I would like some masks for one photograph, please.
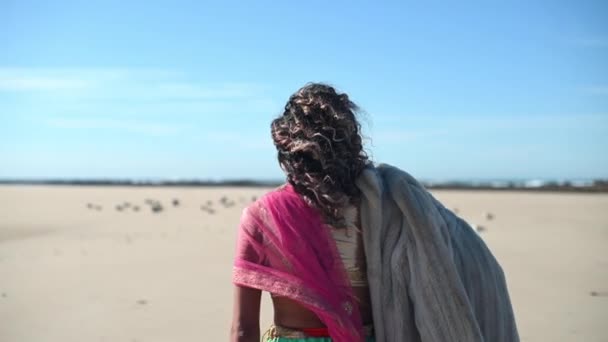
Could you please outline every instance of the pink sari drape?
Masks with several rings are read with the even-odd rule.
[[[233,276],[233,282],[238,285],[258,289],[289,298],[296,301],[316,314],[327,327],[330,335],[334,341],[344,342],[363,341],[362,325],[358,306],[345,270],[328,227],[324,224],[318,211],[307,204],[295,191],[290,184],[267,194],[244,210],[239,229]]]

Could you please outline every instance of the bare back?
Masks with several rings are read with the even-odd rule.
[[[371,303],[366,274],[361,275],[360,273],[366,273],[365,258],[362,243],[361,227],[358,206],[352,206],[351,211],[345,210],[345,217],[346,225],[352,227],[332,228],[337,232],[334,236],[339,250],[351,282],[353,293],[357,300],[362,318],[362,323],[365,325],[372,323]],[[325,326],[314,313],[308,310],[297,302],[288,298],[275,296],[271,296],[274,308],[274,320],[275,324],[280,326],[297,329],[306,328],[317,328]],[[357,233],[357,237],[352,235]]]

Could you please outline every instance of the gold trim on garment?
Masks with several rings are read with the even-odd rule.
[[[303,331],[282,326],[272,325],[263,335],[262,341],[266,341],[268,339],[281,338],[279,337],[286,338],[307,338],[312,336],[306,335]],[[363,331],[365,336],[373,336],[374,330],[372,324],[363,326]]]

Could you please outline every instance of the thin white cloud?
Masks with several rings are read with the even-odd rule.
[[[43,91],[66,90],[81,89],[87,87],[88,83],[84,80],[63,78],[41,77],[0,77],[0,91]]]
[[[100,82],[119,79],[126,75],[125,70],[115,69],[89,69],[67,68],[22,68],[0,67],[0,91],[56,91],[81,89],[91,87]]]
[[[175,125],[171,125],[160,123],[149,122],[138,120],[122,120],[103,118],[73,118],[55,117],[44,121],[49,126],[55,128],[67,129],[88,130],[106,129],[123,131],[140,134],[156,136],[171,136],[176,135],[182,131],[183,127]]]
[[[53,91],[54,96],[60,93],[73,100],[168,100],[209,101],[259,99],[264,92],[265,88],[258,84],[242,82],[222,83],[210,83],[190,79],[187,74],[175,70],[127,68],[22,68],[0,67],[0,92],[19,92],[36,91],[36,96],[41,93]],[[78,93],[71,92],[79,89]]]

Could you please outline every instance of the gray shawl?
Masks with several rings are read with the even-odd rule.
[[[361,214],[375,332],[377,342],[508,342],[519,341],[516,325],[502,268],[479,236],[468,224],[442,205],[411,176],[397,168],[385,164],[367,167],[356,183],[362,192]]]

